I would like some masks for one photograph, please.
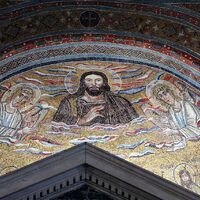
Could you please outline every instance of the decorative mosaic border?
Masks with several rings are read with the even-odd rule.
[[[107,42],[126,45],[135,46],[146,48],[169,55],[174,56],[172,55],[180,56],[180,59],[185,62],[188,60],[192,61],[191,65],[200,65],[200,55],[194,52],[176,45],[170,42],[164,41],[157,38],[144,38],[141,36],[136,36],[127,34],[127,36],[112,35],[104,34],[94,34],[90,33],[84,34],[76,34],[70,33],[72,34],[62,34],[44,37],[40,38],[36,38],[14,45],[6,50],[3,51],[0,60],[6,59],[16,54],[23,52],[28,51],[35,48],[52,46],[53,45],[69,43],[74,42],[99,42],[99,43],[103,42]]]
[[[5,20],[1,20],[0,33],[0,51],[7,50],[13,46],[30,40],[37,39],[52,35],[71,34],[75,35],[78,33],[86,34],[86,33],[107,35],[105,34],[114,34],[120,36],[125,36],[136,37],[134,36],[156,40],[163,40],[163,43],[173,43],[181,48],[190,49],[194,52],[199,52],[199,42],[200,36],[199,31],[200,23],[198,23],[192,17],[186,16],[181,19],[178,17],[182,16],[178,11],[174,11],[169,5],[162,7],[155,7],[155,5],[141,4],[125,4],[110,2],[92,2],[94,1],[80,2],[75,9],[75,5],[69,6],[63,5],[70,2],[58,2],[56,3],[52,1],[51,3],[46,2],[46,3],[36,5],[28,10],[24,17],[19,17],[18,15],[24,12],[18,10],[14,10],[13,19],[9,16],[8,24]],[[80,22],[80,17],[81,13],[88,10],[92,10],[98,13],[100,17],[100,21],[96,27],[92,28],[85,28]],[[169,16],[167,17],[163,15],[159,9],[163,10],[164,14],[169,12]],[[38,11],[45,5],[45,10]],[[5,17],[6,13],[2,12],[3,16]],[[184,21],[189,19],[189,22]],[[12,13],[11,10],[8,14]]]
[[[75,43],[69,43],[41,48],[30,50],[26,52],[15,55],[0,62],[0,68],[1,80],[4,80],[11,76],[15,75],[21,72],[38,67],[55,63],[76,61],[89,60],[97,60],[110,61],[132,63],[140,65],[146,65],[150,67],[158,68],[168,72],[182,79],[187,82],[195,88],[200,89],[200,73],[197,68],[186,63],[182,61],[167,55],[151,50],[151,49],[133,46],[118,44],[107,43],[81,42]]]
[[[155,5],[149,4],[143,4],[146,2],[140,1],[136,3],[133,1],[128,1],[130,2],[124,1],[123,2],[117,1],[118,2],[112,1],[107,1],[109,2],[103,1],[74,1],[76,2],[68,1],[63,1],[59,0],[61,1],[47,1],[40,3],[41,2],[32,3],[34,2],[29,2],[21,4],[22,5],[19,4],[10,8],[4,9],[1,11],[2,15],[0,15],[0,20],[2,20],[14,18],[25,15],[28,13],[32,14],[30,13],[37,11],[47,10],[47,8],[50,10],[57,8],[57,9],[64,8],[71,6],[74,8],[74,6],[81,8],[83,6],[98,6],[98,10],[101,7],[109,10],[112,9],[112,12],[115,7],[118,11],[122,11],[149,13],[153,13],[151,14],[156,15],[158,14],[167,18],[170,17],[170,18],[174,18],[174,20],[180,19],[192,25],[197,25],[197,27],[200,23],[200,20],[198,16],[192,15],[193,13],[185,11],[169,5],[162,4],[162,1]]]

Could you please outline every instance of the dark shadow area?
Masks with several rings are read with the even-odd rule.
[[[50,200],[114,200],[114,199],[107,195],[99,191],[98,191],[87,185],[85,185],[80,188],[74,191],[71,191],[65,194]]]

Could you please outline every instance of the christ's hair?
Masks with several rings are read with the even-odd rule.
[[[78,96],[79,96],[83,95],[87,86],[86,86],[84,81],[87,76],[90,75],[97,75],[102,77],[103,81],[102,91],[105,92],[110,91],[110,87],[108,83],[108,79],[106,75],[104,73],[96,71],[88,71],[90,72],[86,72],[81,75],[79,88],[76,94]]]

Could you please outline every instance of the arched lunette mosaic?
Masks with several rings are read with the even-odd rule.
[[[162,8],[148,5],[112,3],[116,10],[111,14],[110,10],[100,9],[96,6],[88,6],[100,15],[100,20],[94,29],[84,29],[80,22],[80,13],[87,11],[80,6],[78,12],[55,11],[52,18],[52,12],[42,14],[43,7],[34,7],[39,10],[42,25],[29,13],[23,15],[31,5],[27,3],[24,9],[19,12],[9,12],[5,9],[1,18],[4,22],[1,28],[3,34],[0,38],[3,42],[1,46],[2,54],[0,64],[1,75],[0,92],[0,147],[1,151],[0,166],[1,174],[4,174],[70,147],[85,142],[92,143],[120,157],[136,164],[199,194],[200,177],[199,170],[200,165],[199,148],[200,123],[199,110],[199,73],[198,16],[194,14],[189,17],[189,12],[183,12],[180,7],[171,9],[166,5]],[[14,19],[11,24],[6,24],[6,17]],[[63,6],[62,1],[57,5],[52,2],[51,6]],[[128,13],[124,9],[129,9],[133,11]],[[75,13],[77,17],[71,18]],[[101,7],[105,5],[101,1]]]
[[[15,55],[1,61],[2,67],[9,66],[10,71],[3,74],[1,85],[1,128],[0,147],[3,153],[0,161],[3,174],[8,172],[4,169],[14,170],[8,166],[14,166],[18,168],[83,142],[88,142],[96,145],[122,158],[134,163],[182,186],[199,193],[199,159],[198,155],[199,141],[199,97],[198,80],[190,78],[191,74],[198,76],[197,68],[190,62],[184,62],[180,59],[143,48],[119,45],[82,43],[76,44],[60,45],[37,49]],[[191,181],[188,187],[184,178],[187,174]],[[181,72],[187,69],[189,73]],[[9,162],[6,158],[9,153]]]

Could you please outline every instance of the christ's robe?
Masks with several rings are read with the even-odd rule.
[[[85,116],[93,107],[103,105],[104,108],[100,111],[98,112],[103,116],[98,116],[89,122],[85,124],[83,124],[88,126],[96,123],[105,124],[111,124],[113,125],[118,124],[122,124],[127,123],[138,117],[138,115],[136,111],[132,106],[130,102],[124,98],[111,92],[106,92],[104,95],[104,102],[100,103],[88,102],[81,97],[82,96],[76,97],[75,96],[69,98],[67,97],[62,100],[59,106],[57,111],[54,116],[53,121],[59,122],[63,122],[67,124],[76,124],[78,120]]]

